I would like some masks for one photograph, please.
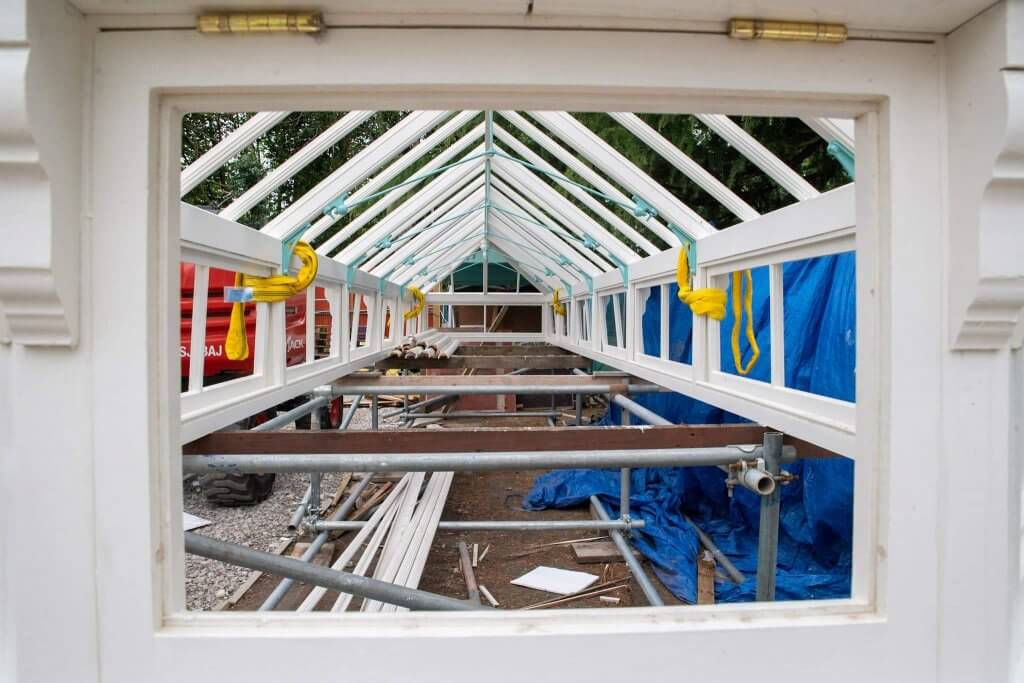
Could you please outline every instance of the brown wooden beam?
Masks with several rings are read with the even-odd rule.
[[[518,356],[529,355],[567,355],[573,353],[563,348],[543,343],[536,344],[515,344],[503,346],[497,345],[460,345],[455,355],[462,356],[491,356],[514,355]]]
[[[455,369],[478,368],[513,369],[559,369],[588,368],[592,365],[590,360],[582,356],[563,354],[562,355],[504,356],[495,355],[465,356],[457,355],[447,359],[428,358],[410,359],[390,358],[377,362],[375,367],[382,370],[393,369]]]
[[[624,392],[627,385],[638,386],[654,386],[647,382],[626,376],[601,377],[573,375],[439,375],[413,376],[382,376],[377,374],[355,373],[334,381],[333,386],[337,389],[343,389],[347,386],[365,386],[372,385],[379,388],[415,386],[428,390],[432,387],[443,386],[500,386],[508,389],[508,393],[515,393],[515,386],[530,386],[543,385],[581,387],[613,385],[620,386]]]
[[[507,427],[418,431],[404,430],[362,431],[280,431],[272,432],[234,431],[216,432],[185,445],[182,451],[186,454],[348,453],[415,453],[586,450],[652,449],[712,447],[740,444],[761,444],[766,427],[745,423],[741,425],[689,425],[652,427],[528,428]],[[833,457],[837,454],[804,441],[787,436],[784,442],[797,448],[799,456],[807,458]]]

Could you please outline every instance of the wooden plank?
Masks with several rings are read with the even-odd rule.
[[[696,566],[697,576],[697,604],[715,604],[715,562],[714,558],[710,552],[706,550],[699,550],[698,553]]]
[[[348,453],[414,453],[601,450],[690,448],[762,443],[765,427],[752,424],[698,425],[609,427],[509,427],[435,430],[423,431],[396,430],[339,432],[334,430],[314,431],[297,430],[261,432],[247,431],[215,432],[183,446],[183,454]],[[836,457],[835,453],[801,440],[786,436],[783,443],[795,446],[801,458]]]
[[[329,566],[335,549],[334,543],[329,542],[324,544],[313,558],[312,563],[319,566]],[[310,544],[306,542],[296,543],[289,552],[289,556],[296,558],[300,558],[308,549]]]
[[[599,564],[625,561],[614,542],[610,541],[573,543],[571,545],[577,564]],[[638,553],[633,549],[634,556],[639,557]]]
[[[582,356],[569,354],[549,355],[519,355],[501,356],[497,355],[465,356],[457,355],[447,359],[429,358],[406,359],[390,358],[378,361],[375,366],[379,370],[398,369],[455,369],[478,368],[513,369],[527,368],[532,369],[559,369],[588,368],[592,365],[590,360]]]
[[[514,393],[516,386],[552,385],[557,386],[587,387],[594,385],[605,386],[610,384],[617,393],[624,393],[627,389],[625,385],[630,384],[634,386],[652,386],[649,382],[624,376],[597,377],[574,375],[513,375],[509,374],[489,375],[436,375],[414,376],[364,376],[359,372],[333,382],[335,390],[344,391],[346,387],[359,386],[368,386],[386,390],[390,387],[421,387],[427,394],[432,387],[443,386],[498,386],[509,389],[507,393]]]
[[[214,607],[214,611],[221,611],[238,603],[247,591],[251,589],[263,574],[263,571],[255,570],[248,575],[246,579],[232,595]],[[281,555],[294,540],[290,537],[281,540],[270,552],[274,555]]]

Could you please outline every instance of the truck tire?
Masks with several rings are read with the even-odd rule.
[[[330,430],[337,429],[341,424],[343,417],[343,409],[342,398],[338,398],[333,400],[326,406],[319,408],[318,415],[319,428],[322,430]]]
[[[276,475],[272,473],[260,474],[238,474],[217,473],[200,476],[199,483],[208,501],[217,505],[231,507],[254,505],[268,498],[272,492]]]

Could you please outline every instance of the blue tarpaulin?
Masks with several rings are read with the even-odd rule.
[[[760,498],[739,486],[729,499],[722,471],[717,468],[649,468],[632,470],[631,515],[645,520],[645,528],[633,532],[632,543],[649,559],[661,581],[680,599],[695,603],[697,538],[684,514],[704,530],[747,578],[741,586],[720,578],[715,595],[720,602],[748,601],[754,598]],[[799,461],[784,468],[799,478],[782,489],[776,598],[789,600],[849,597],[850,589],[853,486],[853,460],[844,458]],[[855,400],[855,263],[853,253],[789,262],[783,268],[785,351],[785,386],[846,401]],[[523,504],[530,509],[582,506],[595,493],[614,516],[619,512],[619,472],[605,470],[558,470],[539,476]],[[642,394],[634,400],[678,424],[743,423],[743,418],[680,394]],[[753,270],[755,333],[762,357],[748,377],[762,382],[771,380],[767,267]],[[677,298],[675,284],[669,291],[669,359],[690,363],[692,314]],[[660,289],[652,288],[643,316],[643,350],[653,356],[660,352]],[[722,372],[735,373],[729,337],[733,315],[728,305],[721,344]],[[614,405],[604,422],[618,425],[622,414]],[[743,340],[744,359],[750,355],[749,347]]]

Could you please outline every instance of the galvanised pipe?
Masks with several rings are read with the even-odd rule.
[[[343,387],[346,393],[362,393],[367,395],[420,394],[470,394],[474,395],[519,394],[545,395],[582,393],[587,394],[607,394],[621,391],[627,393],[656,393],[668,390],[657,385],[601,384],[580,385],[576,384],[554,385],[386,385],[366,384],[368,385],[347,385]]]
[[[332,522],[344,519],[355,505],[359,496],[366,488],[372,480],[372,476],[364,476],[346,499],[331,516]],[[284,578],[260,606],[258,611],[268,611],[273,610],[290,589],[294,582],[292,578]],[[321,532],[315,537],[301,557],[296,561],[308,563],[315,557],[329,537],[329,532]],[[307,471],[320,472],[326,471],[317,467]]]
[[[278,429],[292,423],[297,419],[310,413],[317,408],[328,403],[328,398],[321,396],[313,399],[279,416],[277,416],[255,427],[251,431],[269,431]]]
[[[348,472],[415,471],[425,472],[507,470],[565,468],[679,467],[714,466],[762,456],[762,446],[735,446],[719,447],[659,449],[629,449],[598,451],[527,451],[436,453],[350,453],[186,455],[182,457],[183,472],[203,474],[214,472],[247,473],[274,472]],[[797,455],[794,446],[783,446],[783,461],[793,461]]]
[[[254,550],[243,546],[214,539],[191,532],[185,532],[185,549],[188,553],[284,577],[290,582],[298,581],[416,610],[472,610],[485,608],[473,603],[420,590],[404,587],[370,578],[313,565],[303,561]]]
[[[513,412],[475,411],[453,411],[446,413],[428,413],[416,414],[416,419],[429,418],[433,417],[438,418],[461,418],[506,417],[539,417],[543,418],[552,417],[556,417],[560,414],[556,412],[525,412],[527,411]]]
[[[349,411],[345,415],[337,431],[344,431],[348,429],[359,407],[360,402],[363,398],[363,394],[358,394],[350,405]]]
[[[608,533],[619,550],[650,605],[655,606],[664,606],[664,602],[661,598],[657,590],[644,570],[642,564],[634,555],[632,549],[621,531],[611,529]],[[598,517],[604,521],[610,521],[609,515],[596,495],[590,497],[590,501]]]
[[[769,494],[761,497],[758,550],[756,601],[775,601],[781,491],[777,487]],[[774,478],[780,474],[780,465],[783,458],[783,435],[779,432],[765,432],[762,448],[766,471]]]
[[[450,399],[450,396],[440,396],[410,404],[400,409],[389,411],[380,412],[380,417],[384,419],[423,408],[431,406]]]
[[[644,528],[645,523],[643,519],[630,520],[628,523],[620,519],[607,521],[595,520],[535,520],[523,521],[515,520],[439,521],[438,530],[451,531],[544,531],[557,530],[561,531],[580,530],[592,531],[623,530],[634,528]],[[358,529],[365,525],[365,521],[338,521],[334,522],[317,522],[314,526],[317,531],[346,531]]]
[[[313,499],[313,483],[311,479],[311,482],[298,506],[290,519],[287,529],[291,531],[298,529],[309,508],[311,500]],[[351,405],[349,411],[344,417],[338,429],[340,431],[346,430],[350,424],[358,407],[359,402],[363,399],[359,395]],[[314,507],[319,511],[319,496],[317,496],[317,503]],[[318,477],[320,473],[311,473],[313,477]]]
[[[618,405],[629,413],[649,424],[657,426],[669,426],[674,424],[672,422],[621,394],[612,394],[610,397],[611,401]],[[591,375],[577,368],[573,368],[573,372],[577,375],[590,377]]]
[[[291,517],[287,527],[289,531],[293,531],[299,528],[306,513],[310,500],[312,491],[310,485],[307,489],[299,505]]]
[[[745,577],[715,544],[705,532],[699,527],[685,514],[684,519],[695,531],[701,544],[709,551],[734,583],[738,585],[745,581]]]

